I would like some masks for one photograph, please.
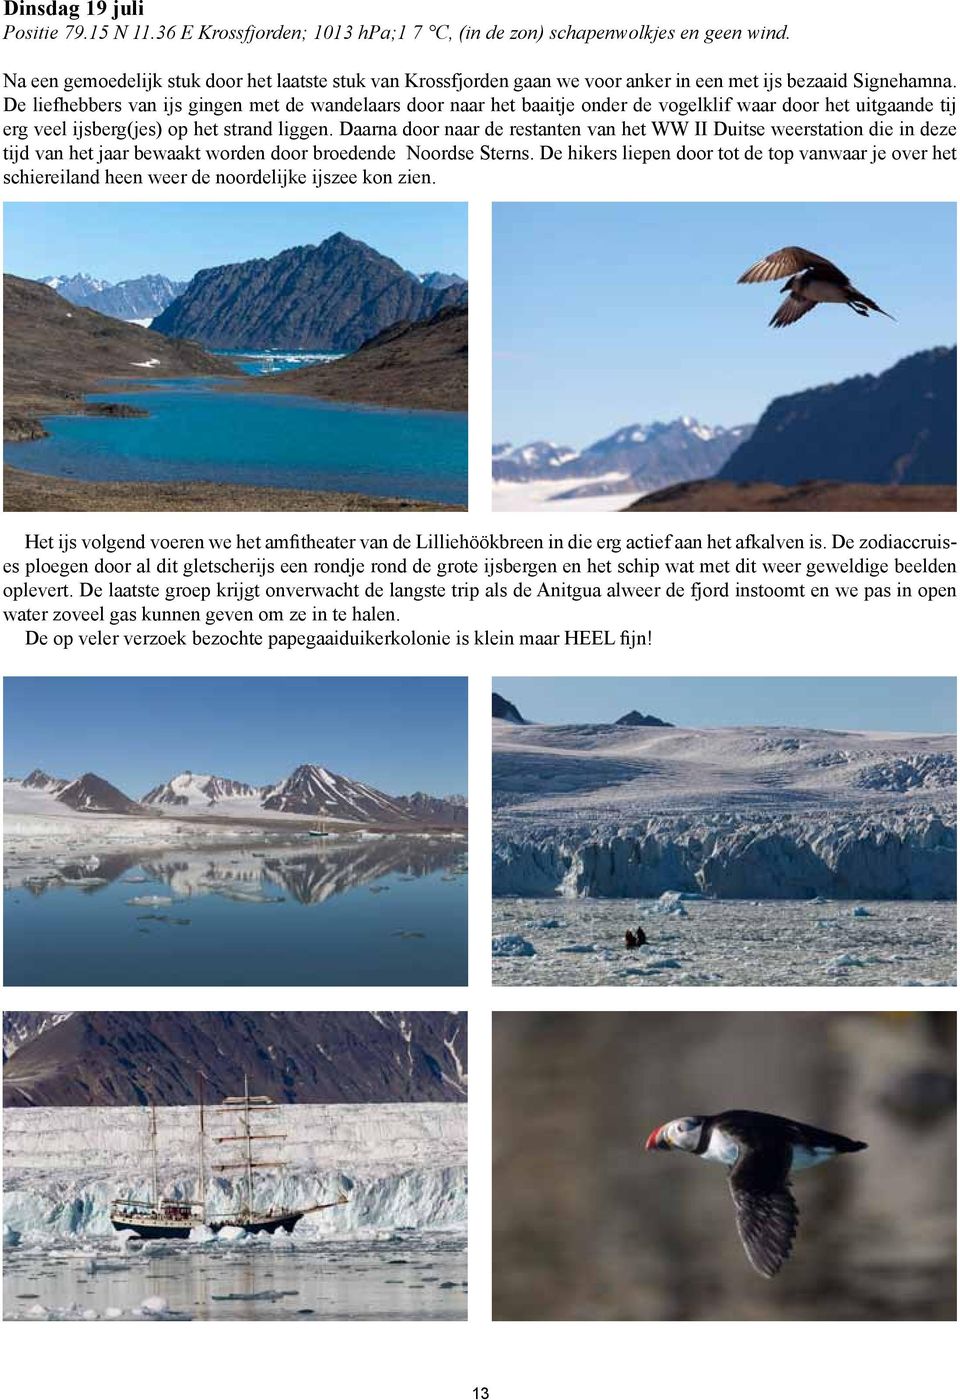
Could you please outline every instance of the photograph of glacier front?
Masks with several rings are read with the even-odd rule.
[[[462,678],[27,678],[5,681],[4,780],[4,981],[9,986],[463,985],[467,974],[466,680]]]
[[[704,985],[953,986],[956,978],[956,684],[951,678],[513,678],[496,681],[493,699],[493,981],[501,985]]]
[[[292,1320],[462,1320],[466,1318],[467,1015],[442,1012],[14,1012],[4,1014],[3,1286],[5,1320]]]

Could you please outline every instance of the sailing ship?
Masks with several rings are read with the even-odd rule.
[[[214,1164],[216,1172],[241,1172],[241,1198],[238,1210],[213,1215],[206,1209],[205,1112],[202,1089],[198,1096],[198,1198],[194,1200],[168,1200],[161,1195],[159,1183],[156,1108],[150,1105],[150,1146],[152,1166],[152,1194],[150,1200],[116,1199],[111,1203],[110,1220],[116,1231],[131,1230],[143,1238],[185,1239],[195,1227],[205,1226],[216,1233],[228,1226],[241,1228],[249,1233],[274,1233],[279,1230],[289,1233],[305,1215],[346,1204],[348,1198],[341,1192],[337,1200],[294,1209],[278,1208],[256,1209],[254,1205],[254,1171],[267,1168],[283,1170],[283,1161],[262,1161],[255,1158],[254,1142],[283,1141],[286,1134],[253,1132],[253,1114],[276,1111],[280,1106],[267,1096],[250,1094],[248,1080],[245,1074],[243,1096],[227,1097],[220,1106],[212,1111],[229,1114],[238,1119],[240,1131],[213,1138],[217,1146],[234,1142],[242,1144],[238,1158]]]

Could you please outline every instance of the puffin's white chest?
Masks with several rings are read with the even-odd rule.
[[[712,1132],[706,1149],[701,1155],[702,1160],[717,1162],[728,1167],[732,1166],[737,1162],[740,1151],[739,1144],[731,1137],[718,1128],[714,1128]]]

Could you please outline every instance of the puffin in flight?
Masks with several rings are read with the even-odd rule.
[[[749,1262],[761,1274],[771,1279],[790,1255],[800,1213],[790,1189],[790,1173],[821,1164],[838,1155],[862,1151],[868,1144],[780,1116],[744,1110],[732,1110],[709,1116],[691,1116],[673,1120],[652,1131],[646,1141],[646,1150],[681,1150],[727,1166],[738,1232]]]
[[[797,246],[788,246],[766,256],[747,269],[738,280],[739,284],[764,282],[789,278],[781,291],[790,294],[780,304],[768,324],[775,327],[790,326],[816,307],[817,303],[833,303],[846,304],[859,315],[867,317],[869,309],[895,320],[871,299],[852,286],[848,277],[835,264],[816,254]]]

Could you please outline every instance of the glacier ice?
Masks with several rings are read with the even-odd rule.
[[[283,1171],[255,1173],[254,1208],[298,1208],[348,1195],[347,1205],[305,1216],[295,1227],[296,1237],[317,1238],[395,1230],[465,1230],[467,1186],[466,1105],[446,1103],[388,1104],[280,1105],[274,1131],[286,1133]],[[16,1108],[4,1110],[4,1223],[26,1240],[68,1236],[109,1236],[121,1248],[124,1242],[109,1223],[110,1202],[117,1196],[147,1198],[151,1191],[146,1109],[132,1108]],[[196,1195],[196,1110],[188,1107],[157,1109],[161,1191],[168,1200],[187,1200]],[[240,1175],[210,1173],[207,1182],[207,1209],[220,1215],[236,1211],[242,1202]]]

